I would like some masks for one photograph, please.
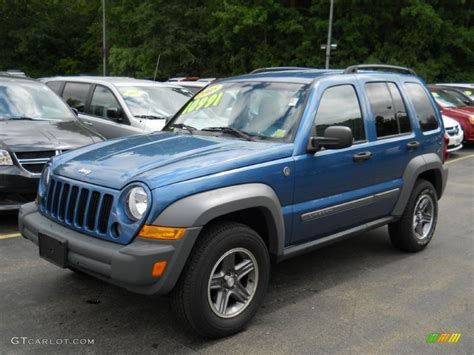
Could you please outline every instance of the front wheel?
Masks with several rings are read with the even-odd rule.
[[[252,319],[263,300],[269,280],[270,262],[266,245],[256,232],[243,224],[232,222],[227,222],[212,226],[203,232],[194,248],[172,296],[174,307],[179,318],[187,324],[200,335],[206,337],[222,337],[238,332]]]
[[[437,194],[432,184],[428,181],[421,179],[416,183],[401,219],[396,222],[389,224],[389,233],[392,244],[399,249],[404,251],[413,252],[420,251],[426,247],[432,239],[435,229],[437,223],[438,213]]]

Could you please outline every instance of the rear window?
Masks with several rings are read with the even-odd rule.
[[[423,87],[419,84],[415,83],[405,83],[404,85],[409,97],[415,108],[418,120],[420,123],[420,127],[423,132],[437,129],[440,126],[436,118],[435,110],[432,103]]]

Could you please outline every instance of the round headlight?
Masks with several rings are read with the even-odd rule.
[[[49,185],[50,179],[50,168],[48,164],[43,170],[41,177],[42,182],[44,187],[47,187]]]
[[[148,196],[144,188],[140,187],[133,187],[129,192],[127,198],[127,210],[130,218],[136,220],[141,219],[146,211],[148,206]]]

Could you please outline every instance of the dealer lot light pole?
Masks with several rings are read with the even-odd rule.
[[[329,16],[328,35],[326,47],[326,56],[325,69],[329,69],[330,58],[331,48],[332,47],[331,42],[332,30],[333,14],[334,0],[330,0],[330,11]]]
[[[107,76],[107,60],[108,62],[107,53],[107,48],[106,27],[106,1],[102,0],[102,36],[103,44],[102,42],[103,62],[103,76]]]

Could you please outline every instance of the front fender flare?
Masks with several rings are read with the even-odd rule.
[[[169,206],[157,217],[153,223],[154,225],[175,227],[202,227],[215,218],[231,213],[251,208],[261,208],[263,209],[266,220],[261,223],[267,223],[269,230],[269,248],[272,255],[281,255],[283,252],[285,236],[285,229],[281,206],[280,202],[274,190],[267,185],[259,183],[236,185],[212,190],[192,195],[179,200]]]

